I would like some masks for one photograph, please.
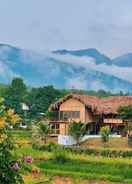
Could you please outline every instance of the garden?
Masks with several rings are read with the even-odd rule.
[[[132,149],[131,145],[126,138],[110,138],[110,131],[109,127],[102,128],[101,132],[101,139],[90,139],[80,143],[80,139],[85,133],[85,126],[81,123],[72,122],[68,133],[75,138],[77,143],[76,145],[64,147],[57,144],[57,139],[52,137],[48,137],[50,128],[48,124],[40,120],[40,112],[46,111],[47,107],[51,103],[51,99],[46,101],[47,97],[53,89],[49,88],[36,90],[32,90],[32,96],[27,90],[25,94],[25,88],[21,81],[17,79],[5,92],[4,99],[0,97],[0,184],[52,184],[102,184],[121,183],[125,184],[132,183]],[[21,101],[27,102],[30,107],[30,112],[23,112],[21,108]],[[18,126],[23,120],[29,125],[25,129]],[[130,111],[126,108],[124,113],[131,117]],[[40,103],[42,101],[47,103],[45,107]],[[44,94],[43,100],[37,98]],[[53,94],[52,100],[57,98]],[[28,100],[23,101],[28,95]],[[57,95],[61,95],[56,91]],[[45,90],[48,91],[44,93]]]
[[[122,138],[117,138],[119,139],[112,138],[107,142],[102,142],[102,140],[92,140],[98,144],[99,148],[91,147],[84,147],[85,141],[78,146],[70,147],[65,147],[55,144],[50,137],[51,142],[45,143],[45,138],[49,140],[49,138],[44,136],[40,136],[42,141],[38,143],[38,139],[34,140],[32,137],[32,133],[35,137],[35,133],[30,130],[23,130],[17,129],[15,130],[11,130],[13,137],[13,139],[16,144],[16,146],[12,153],[18,160],[27,158],[26,163],[19,171],[20,172],[24,182],[28,184],[51,183],[70,183],[72,184],[87,183],[91,184],[96,183],[132,183],[132,173],[131,175],[132,161],[131,159],[132,155],[132,150],[127,143],[127,139],[123,137],[125,144],[124,143],[125,149],[115,149],[109,146],[109,141],[115,145],[121,143]],[[27,162],[28,158],[30,160]]]

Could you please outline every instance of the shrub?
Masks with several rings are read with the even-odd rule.
[[[110,130],[109,126],[104,126],[106,127],[102,127],[100,133],[101,133],[101,137],[103,142],[108,142],[109,140]]]
[[[67,156],[67,151],[64,149],[60,148],[55,150],[54,150],[53,154],[53,158],[57,163],[62,164],[68,161],[69,160]]]
[[[72,153],[83,154],[96,156],[111,157],[109,158],[114,157],[112,158],[118,157],[131,158],[132,156],[132,151],[130,150],[125,151],[119,150],[103,149],[86,149],[70,148],[66,148],[66,150],[72,152]]]
[[[32,148],[36,150],[45,151],[51,152],[59,148],[60,147],[62,146],[52,143],[48,143],[50,144],[43,144],[45,145],[37,144],[32,144]]]
[[[0,98],[0,183],[3,184],[22,184],[23,182],[23,180],[20,174],[20,169],[21,163],[17,161],[13,154],[12,153],[13,148],[14,150],[14,145],[12,139],[10,128],[11,125],[15,125],[19,119],[18,115],[15,114],[13,110],[10,110],[6,111]]]

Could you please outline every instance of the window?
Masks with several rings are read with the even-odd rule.
[[[55,123],[51,124],[50,130],[50,134],[59,134],[60,133],[60,129],[58,128],[60,128],[59,123]]]
[[[70,118],[74,118],[72,119],[76,118],[80,118],[80,111],[60,111],[60,120],[66,120]]]
[[[72,118],[80,118],[80,112],[78,111],[73,111],[72,114]]]
[[[64,120],[70,118],[71,118],[71,112],[69,111],[65,112],[63,112],[63,118]]]

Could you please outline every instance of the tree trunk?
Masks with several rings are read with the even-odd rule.
[[[47,142],[47,138],[45,136],[44,141],[45,145]]]
[[[75,140],[77,141],[76,146],[79,147],[80,139],[78,138]]]

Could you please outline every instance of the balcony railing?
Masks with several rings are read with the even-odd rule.
[[[79,119],[80,117],[80,112],[78,111],[59,111],[55,112],[50,112],[49,120],[54,121],[61,121],[59,122],[63,121],[67,121],[67,122],[74,119]]]
[[[122,124],[123,122],[123,120],[122,119],[110,118],[105,118],[104,121],[104,123],[115,124]]]

